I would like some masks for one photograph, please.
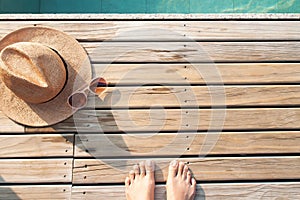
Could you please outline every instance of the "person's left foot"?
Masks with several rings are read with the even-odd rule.
[[[154,200],[155,181],[154,176],[155,165],[154,165],[153,161],[148,160],[145,162],[140,162],[139,165],[135,165],[131,171],[130,170],[129,175],[125,180],[126,196],[127,200]]]

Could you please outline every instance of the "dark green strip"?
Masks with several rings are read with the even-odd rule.
[[[300,0],[0,0],[0,13],[185,13],[260,13],[300,13]]]

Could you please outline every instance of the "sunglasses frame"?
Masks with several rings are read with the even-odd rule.
[[[101,77],[96,77],[91,80],[87,86],[82,86],[82,87],[78,89],[69,96],[67,100],[67,104],[72,108],[78,110],[85,107],[87,105],[88,99],[88,93],[92,93],[94,95],[99,95],[103,92],[104,92],[107,86],[107,83],[105,79]],[[73,99],[75,95],[79,95],[77,94],[84,95],[84,101],[85,101],[82,105],[77,107],[73,105],[69,102],[72,102],[72,97]],[[101,83],[101,87],[105,88],[99,93],[96,92],[91,89],[91,86],[93,86],[93,83],[97,84],[95,88],[96,89],[98,88],[98,84]],[[89,92],[86,92],[87,91]]]

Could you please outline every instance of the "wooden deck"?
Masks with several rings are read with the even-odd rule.
[[[167,175],[166,167],[171,160],[177,158],[188,163],[198,183],[197,199],[292,199],[300,199],[300,18],[267,19],[260,17],[256,19],[228,18],[221,19],[195,18],[181,20],[172,18],[162,20],[156,17],[144,21],[132,18],[119,18],[101,19],[100,17],[66,18],[57,16],[23,19],[19,17],[2,17],[0,21],[0,38],[18,28],[26,26],[49,26],[64,31],[73,36],[84,46],[90,57],[93,67],[94,76],[104,77],[110,85],[101,97],[89,96],[89,104],[71,118],[51,127],[43,128],[23,127],[13,122],[0,113],[0,199],[125,199],[123,182],[130,167],[141,160],[151,159],[156,162],[157,199],[165,199],[165,183]]]

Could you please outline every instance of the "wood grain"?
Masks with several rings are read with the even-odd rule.
[[[229,132],[191,133],[175,133],[143,134],[142,133],[134,134],[80,134],[76,136],[75,143],[75,157],[91,157],[91,156],[104,158],[109,157],[116,157],[117,158],[125,156],[129,157],[132,156],[178,156],[183,155],[188,156],[203,155],[207,154],[212,155],[241,154],[271,154],[296,153],[300,152],[300,132],[293,131],[285,132],[279,131],[277,132]]]
[[[234,184],[230,183],[218,184],[198,184],[197,186],[196,195],[195,199],[220,200],[247,200],[260,199],[264,200],[275,199],[300,199],[300,191],[299,193],[300,184],[296,182],[292,182],[282,183],[270,182],[272,183],[242,183]],[[121,200],[126,199],[125,194],[125,190],[124,186],[76,186],[72,188],[72,199],[80,199],[93,200],[99,198],[104,198],[114,200]],[[166,199],[166,192],[165,185],[157,185],[155,191],[155,199],[162,200]]]
[[[166,182],[168,162],[182,154],[187,157],[181,160],[188,163],[197,181],[258,181],[254,183],[242,183],[202,184],[198,185],[198,197],[212,199],[300,199],[299,182],[260,182],[283,179],[300,180],[300,156],[278,156],[285,154],[299,155],[300,132],[295,130],[300,128],[299,90],[300,76],[300,21],[294,21],[238,20],[198,21],[179,20],[175,21],[110,21],[93,17],[94,21],[67,21],[70,16],[64,21],[42,20],[36,18],[32,21],[0,21],[0,39],[12,31],[25,26],[48,26],[64,31],[77,39],[89,53],[96,76],[104,77],[111,86],[100,98],[91,97],[87,110],[81,110],[71,118],[50,128],[26,128],[26,131],[37,133],[28,135],[9,135],[9,133],[23,133],[25,129],[0,113],[0,199],[97,199],[102,196],[111,199],[124,199],[123,181],[134,164],[140,161],[136,156],[154,157],[157,164],[156,178],[157,182]],[[224,130],[239,131],[207,134],[195,130],[207,130],[212,122],[222,124],[223,109],[194,109],[194,107],[212,105],[207,86],[199,86],[207,84],[236,84],[225,86],[226,106],[250,106],[255,108],[231,108],[226,110]],[[201,148],[209,147],[216,143],[208,154],[219,157],[200,158],[195,156],[201,154]],[[158,185],[156,193],[158,199],[164,199],[165,190],[163,185]],[[78,186],[64,185],[71,182],[75,184],[115,184],[107,186]],[[81,133],[120,132],[116,134],[85,134],[76,136],[76,142],[72,141],[77,131]],[[95,154],[105,159],[99,160],[91,158]],[[261,108],[265,106],[281,107],[286,106],[290,108]],[[118,110],[127,106],[142,108]],[[48,132],[63,132],[63,135],[42,133]],[[156,86],[137,87],[144,84],[151,84]],[[213,111],[218,118],[210,119]],[[130,102],[123,98],[131,94]],[[159,104],[172,109],[160,109]],[[208,61],[212,64],[194,64]],[[186,109],[173,109],[184,105]],[[185,131],[178,134],[169,131]],[[120,97],[113,101],[114,94]],[[116,146],[123,151],[114,151]],[[95,106],[90,102],[95,102],[96,111],[92,110]],[[144,109],[151,106],[157,109]],[[114,62],[123,64],[104,64]],[[167,132],[157,134],[158,130]],[[40,18],[49,19],[48,15]],[[179,102],[176,96],[182,97]],[[218,101],[216,105],[224,105]],[[220,128],[214,124],[212,128]],[[237,157],[229,157],[228,153]]]
[[[84,132],[128,132],[135,131],[139,132],[152,131],[156,132],[161,131],[170,131],[203,130],[214,130],[218,129],[229,130],[273,129],[271,130],[282,129],[295,129],[300,128],[299,120],[300,120],[300,108],[248,108],[246,109],[146,109],[114,110],[83,110],[79,111],[71,118],[59,124],[46,128],[27,128],[25,132],[71,132],[75,131]]]
[[[20,199],[25,200],[31,200],[35,199],[46,200],[52,199],[59,200],[70,200],[71,198],[71,185],[27,185],[22,186],[0,186],[0,200],[16,200]]]
[[[1,151],[0,158],[25,157],[55,157],[53,156],[60,157],[65,157],[69,156],[69,157],[73,156],[73,139],[74,135],[70,134],[65,134],[61,135],[57,134],[45,134],[41,135],[37,134],[38,135],[0,135],[0,153]]]
[[[63,159],[0,159],[0,183],[6,183],[4,184],[13,183],[46,183],[71,182],[72,178],[72,159]]]
[[[88,42],[81,43],[88,53],[92,62],[108,63],[117,62],[122,62],[127,63],[134,62],[157,62],[161,63],[168,62],[182,62],[186,63],[199,62],[260,62],[278,62],[276,61],[284,62],[291,61],[296,62],[300,62],[300,56],[298,53],[300,50],[300,42],[296,41],[291,42]]]
[[[163,107],[165,108],[170,107],[196,107],[227,106],[284,106],[288,105],[296,106],[300,106],[300,86],[296,85],[292,86],[277,85],[275,86],[199,86],[145,86],[123,87],[108,87],[101,96],[90,95],[89,101],[87,107],[92,109],[97,108],[138,108]]]
[[[6,21],[1,21],[0,26],[0,38],[12,31],[21,27],[37,25],[38,26],[50,26],[65,32],[80,40],[88,41],[111,40],[111,39],[125,41],[155,41],[160,40],[164,41],[181,40],[265,40],[300,40],[300,25],[299,21],[190,21],[186,20],[182,21],[91,21],[93,20],[85,21],[29,21],[16,21],[13,23]],[[134,35],[130,34],[126,34],[123,32],[131,32],[134,31]]]
[[[179,159],[185,162],[189,162],[189,166],[193,174],[197,181],[212,181],[245,180],[257,180],[292,179],[300,179],[300,172],[299,168],[300,160],[300,156],[270,157],[264,156],[266,157],[231,157],[209,158],[193,158]],[[123,183],[128,173],[132,166],[140,161],[135,159],[103,159],[99,160],[93,159],[75,159],[73,175],[73,183],[83,184],[94,183]],[[168,166],[171,159],[167,158],[161,159],[153,159],[156,163],[156,169],[155,180],[158,182],[162,182],[166,181],[168,170]]]
[[[24,127],[18,124],[17,124],[4,115],[4,114],[1,110],[0,112],[0,132],[1,134],[10,133],[23,133],[25,131]]]
[[[278,84],[283,83],[300,83],[300,63],[248,63],[208,64],[162,64],[164,63],[150,64],[143,63],[141,64],[94,64],[93,69],[96,76],[104,77],[108,83],[116,85],[129,85],[158,84],[179,84],[177,85],[183,84],[187,85],[192,84],[265,84],[274,83]]]

